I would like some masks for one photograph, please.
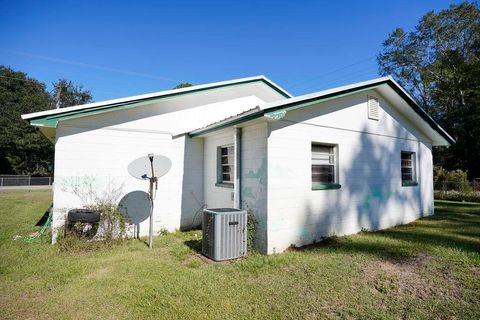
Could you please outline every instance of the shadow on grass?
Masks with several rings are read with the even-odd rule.
[[[202,253],[202,240],[200,239],[198,240],[188,240],[183,243],[197,253]]]
[[[50,210],[52,209],[53,205],[52,203],[47,209],[42,216],[37,222],[35,225],[36,226],[42,226],[47,222],[49,214],[50,214]]]
[[[423,218],[410,224],[375,232],[363,232],[355,236],[335,237],[328,238],[318,243],[298,248],[292,248],[292,250],[305,252],[320,251],[332,251],[342,253],[362,253],[372,255],[389,260],[402,260],[414,257],[420,252],[432,250],[436,247],[451,248],[473,253],[480,253],[480,205],[447,204],[441,203],[436,207],[435,216]]]
[[[321,252],[330,252],[350,254],[362,254],[375,256],[383,259],[397,262],[415,258],[421,252],[431,251],[437,247],[459,249],[466,252],[480,253],[480,205],[465,205],[457,203],[442,203],[436,206],[435,215],[421,219],[409,224],[375,232],[362,232],[354,236],[334,237],[327,238],[320,242],[311,245],[300,247],[291,247],[291,251],[310,253]],[[202,253],[202,238],[193,240],[187,240],[183,243],[198,254]]]
[[[147,247],[149,247],[149,242],[147,237],[147,239],[143,238],[133,238],[136,240]]]
[[[351,254],[362,254],[376,256],[382,259],[397,261],[404,260],[416,256],[419,251],[417,248],[407,243],[401,243],[401,244],[390,241],[377,233],[364,233],[351,237],[331,237],[317,243],[298,248],[293,247],[291,250],[305,252],[325,252]]]

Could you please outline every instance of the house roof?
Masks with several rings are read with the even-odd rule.
[[[232,80],[212,83],[171,90],[116,99],[57,109],[50,110],[22,115],[22,119],[29,120],[32,125],[55,128],[59,120],[69,119],[113,110],[119,110],[138,106],[150,103],[160,99],[167,98],[216,89],[247,84],[255,82],[260,82],[265,84],[287,99],[292,97],[288,92],[264,76],[251,77]]]
[[[277,101],[260,106],[257,110],[251,110],[209,125],[205,127],[191,131],[189,135],[193,137],[258,118],[265,116],[272,119],[281,118],[288,111],[300,108],[348,95],[385,86],[389,87],[400,96],[423,121],[441,138],[434,143],[437,145],[448,145],[456,142],[454,139],[420,107],[410,95],[395,81],[390,77],[379,78],[314,93]]]

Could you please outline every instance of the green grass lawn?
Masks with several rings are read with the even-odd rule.
[[[111,248],[100,247],[95,251],[64,252],[48,243],[48,239],[33,244],[14,239],[15,235],[27,236],[37,229],[33,226],[51,203],[51,194],[46,191],[0,192],[0,318],[62,318],[97,319],[101,318],[212,319],[268,319],[365,318],[451,318],[480,319],[480,205],[442,202],[436,202],[436,215],[411,224],[374,233],[363,233],[352,236],[330,239],[321,244],[270,256],[255,254],[241,260],[228,263],[209,263],[200,258],[194,249],[198,247],[201,231],[184,232],[155,237],[153,252],[140,240],[129,240],[123,245]]]

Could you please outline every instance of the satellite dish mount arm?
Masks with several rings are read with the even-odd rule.
[[[156,195],[156,190],[158,190],[158,179],[155,175],[154,166],[153,167],[154,155],[149,153],[148,157],[150,161],[151,171],[151,175],[149,179],[150,184],[149,185],[149,195],[151,203],[150,221],[149,230],[149,248],[152,249],[153,245],[153,211],[154,199]],[[154,189],[154,184],[155,186],[155,192]]]
[[[158,179],[155,175],[153,164],[154,156],[153,154],[149,154],[148,157],[150,161],[151,171],[151,177],[149,178],[150,184],[149,192],[150,198],[153,202],[154,198],[155,200],[156,192],[154,192],[154,184],[155,186],[155,191],[158,190]]]
[[[128,166],[128,173],[135,178],[144,181],[149,180],[149,192],[148,196],[150,204],[150,224],[149,247],[152,248],[153,226],[153,220],[154,200],[156,197],[156,193],[158,189],[158,179],[166,174],[171,168],[171,160],[165,156],[151,153],[146,156],[143,156],[131,162]]]

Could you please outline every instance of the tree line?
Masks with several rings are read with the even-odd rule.
[[[380,75],[392,75],[445,130],[454,137],[456,143],[447,148],[434,148],[434,163],[448,170],[460,169],[467,172],[469,179],[480,178],[480,172],[480,11],[477,3],[466,2],[450,6],[450,7],[437,13],[429,12],[422,17],[413,31],[408,32],[401,28],[394,30],[383,43],[383,48],[377,58]]]
[[[54,145],[45,138],[33,127],[29,125],[27,121],[21,119],[21,115],[24,114],[84,104],[92,101],[92,93],[82,86],[66,79],[59,79],[52,84],[53,89],[49,91],[44,83],[30,77],[26,73],[14,70],[6,66],[0,66],[0,174],[45,176],[53,174],[54,154]],[[177,84],[173,89],[179,89],[192,86],[191,83],[186,82]]]
[[[0,66],[0,174],[13,174],[43,176],[53,174],[54,146],[33,127],[29,125],[27,121],[21,119],[22,114],[30,113],[87,103],[92,101],[92,95],[89,91],[67,79],[60,79],[53,84],[53,91],[48,91],[44,83],[29,77],[23,72],[13,70],[5,66]]]

